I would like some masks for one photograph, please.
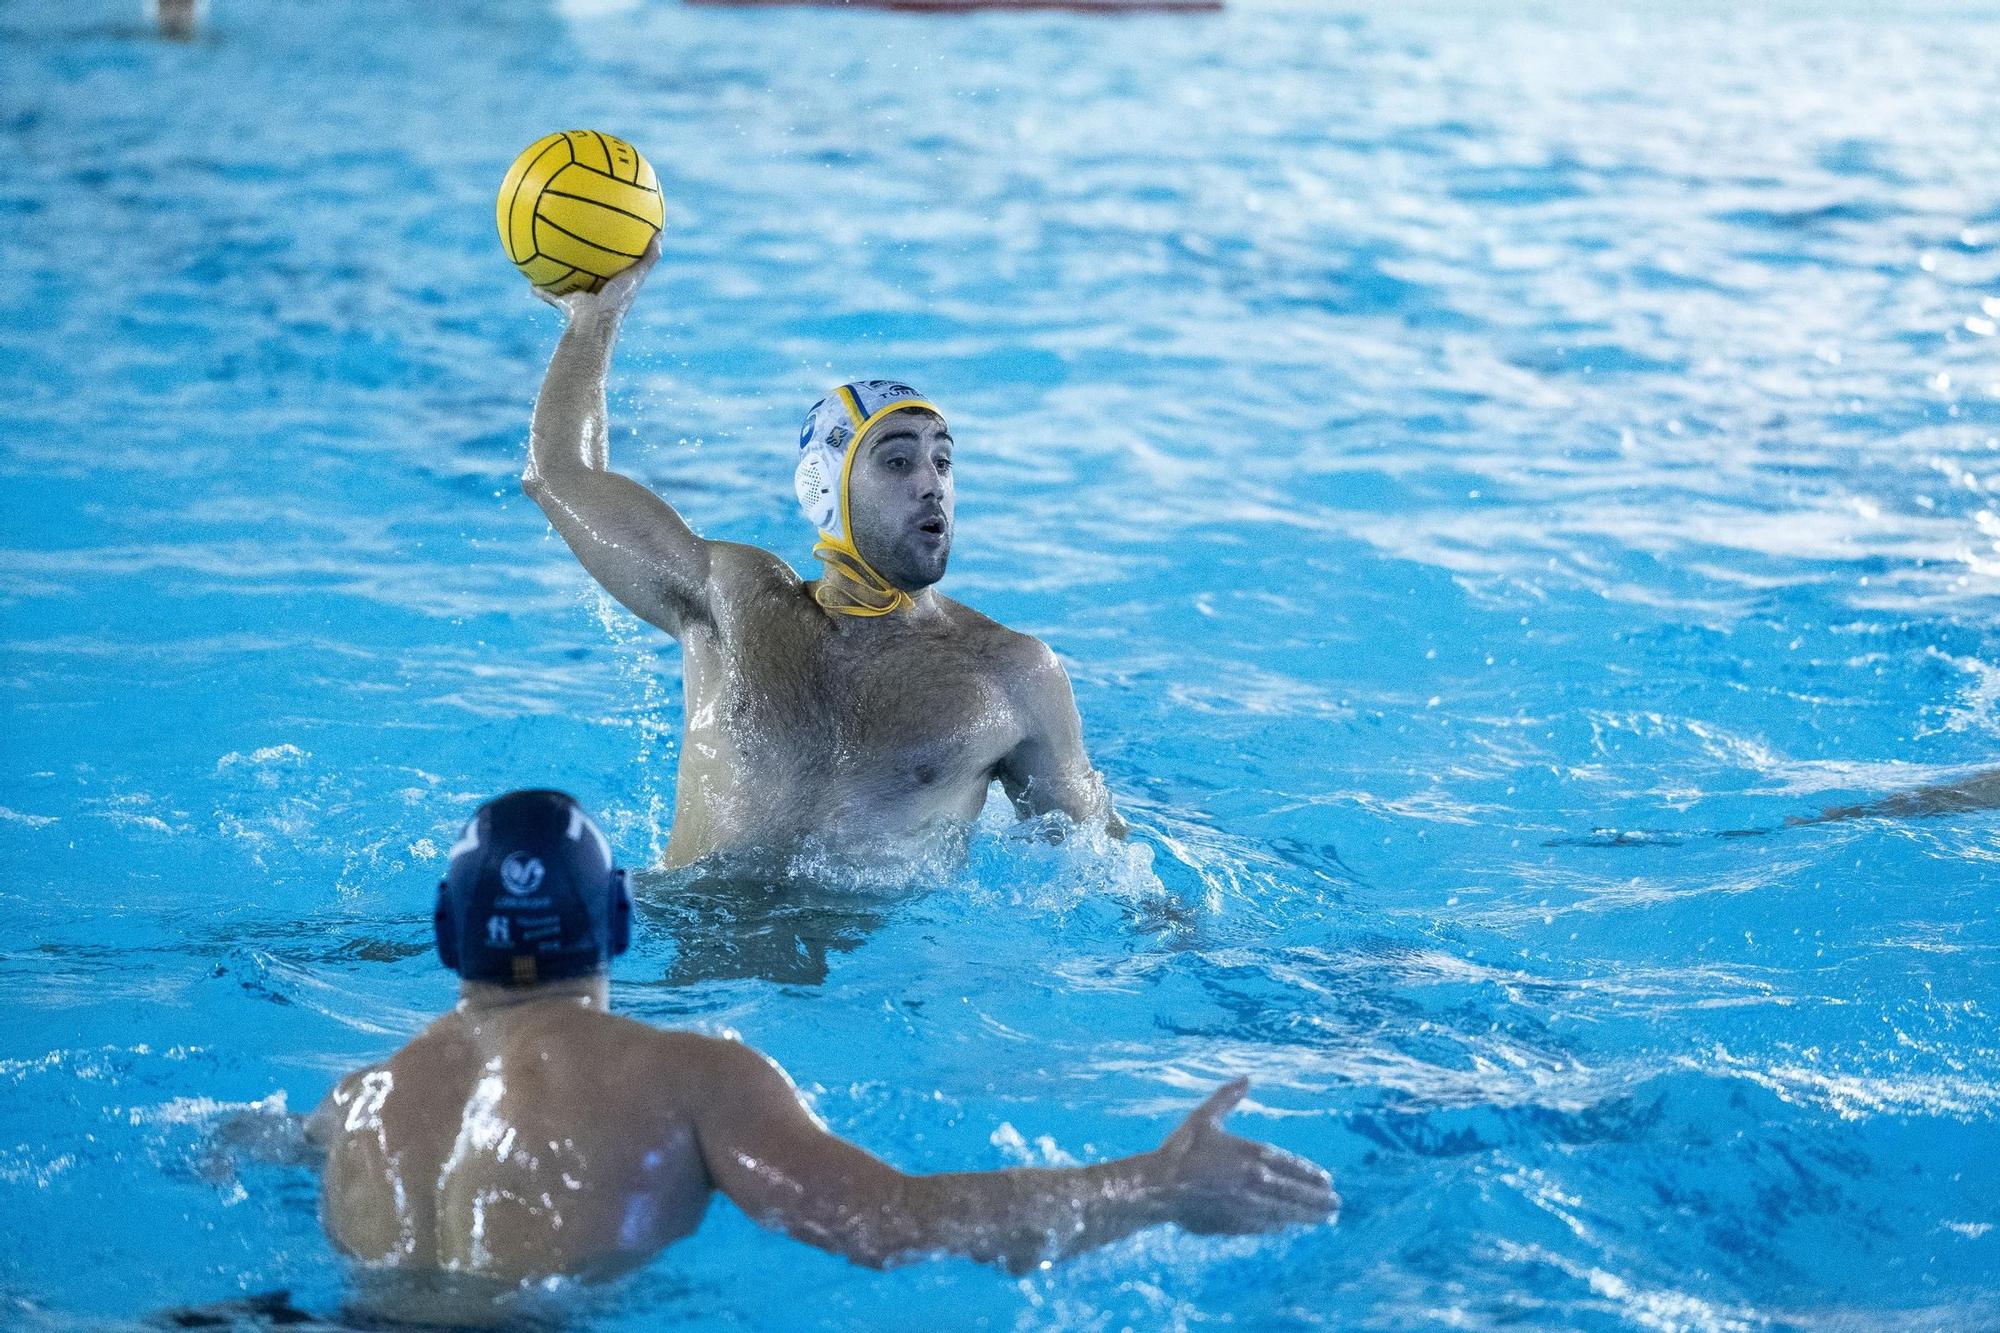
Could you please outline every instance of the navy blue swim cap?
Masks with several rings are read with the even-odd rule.
[[[563,792],[527,789],[506,794],[482,805],[451,850],[447,875],[440,883],[434,921],[438,951],[443,963],[467,980],[523,985],[587,974],[600,969],[629,946],[631,904],[625,872],[614,865],[608,841],[580,806]]]

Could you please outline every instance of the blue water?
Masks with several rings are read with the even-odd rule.
[[[1129,850],[1023,843],[991,808],[966,868],[908,885],[719,904],[655,875],[615,1002],[650,1021],[737,1032],[787,1065],[831,1127],[912,1170],[1086,1159],[1153,1146],[1200,1091],[1239,1071],[1257,1080],[1240,1127],[1329,1165],[1347,1202],[1337,1227],[1233,1242],[1155,1231],[1021,1281],[953,1260],[876,1275],[757,1229],[730,1207],[632,1281],[584,1297],[581,1328],[2000,1328],[2000,937],[1992,888],[2000,815],[1845,823],[1715,838],[2000,763],[2000,10],[1967,6],[1275,6],[1154,19],[703,10],[648,3],[213,5],[202,42],[150,40],[138,3],[0,4],[0,467],[6,514],[0,573],[0,1322],[69,1329],[277,1286],[329,1311],[345,1278],[316,1224],[310,1176],[216,1162],[205,1145],[217,1113],[281,1093],[299,1110],[452,1001],[428,947],[428,895],[459,820],[501,788],[559,784],[597,808],[629,862],[661,856],[681,706],[677,649],[603,601],[516,486],[529,408],[557,328],[498,252],[490,198],[513,152],[549,129],[590,124],[646,150],[670,200],[665,256],[627,327],[613,400],[615,456],[709,534],[808,558],[788,481],[798,416],[831,383],[868,374],[911,379],[946,407],[959,443],[960,539],[946,591],[1056,647],[1072,674],[1091,750],[1137,832]]]

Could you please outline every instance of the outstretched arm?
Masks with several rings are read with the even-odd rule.
[[[1148,1226],[1174,1221],[1195,1232],[1241,1234],[1325,1221],[1339,1208],[1328,1174],[1302,1158],[1225,1133],[1218,1124],[1248,1088],[1240,1078],[1214,1093],[1154,1152],[1078,1168],[1027,1168],[920,1176],[906,1174],[827,1132],[806,1110],[786,1076],[772,1062],[735,1042],[715,1042],[708,1100],[696,1123],[710,1179],[751,1216],[807,1242],[875,1267],[942,1250],[1001,1265],[1015,1273],[1110,1242]]]
[[[1013,694],[1027,735],[1004,759],[997,776],[1020,816],[1027,819],[1058,810],[1079,823],[1101,819],[1109,833],[1122,838],[1128,830],[1112,806],[1102,775],[1092,768],[1084,748],[1080,719],[1067,675],[1052,651],[1036,640],[1013,681]]]
[[[612,353],[625,314],[658,256],[657,238],[642,258],[595,293],[574,293],[559,297],[536,293],[565,312],[569,321],[552,360],[534,410],[529,460],[522,488],[540,507],[591,575],[633,613],[678,636],[686,619],[706,613],[712,545],[696,535],[669,505],[639,483],[609,469],[606,387]]]

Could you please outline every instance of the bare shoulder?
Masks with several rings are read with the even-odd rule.
[[[719,628],[766,632],[771,615],[801,614],[812,607],[811,596],[806,584],[789,564],[773,552],[746,543],[712,542],[710,571],[711,611]]]
[[[647,1028],[646,1059],[657,1077],[656,1084],[677,1104],[680,1112],[699,1122],[747,1114],[753,1108],[766,1105],[775,1094],[789,1099],[794,1091],[788,1077],[774,1061],[737,1039]]]
[[[1012,686],[1031,688],[1049,683],[1051,677],[1063,674],[1060,662],[1044,642],[1032,635],[1017,631],[961,603],[941,596],[940,600],[951,619],[954,631],[990,665],[1004,682]]]
[[[339,1079],[309,1118],[308,1133],[323,1129],[330,1130],[336,1121],[344,1118],[345,1109],[354,1102],[368,1085],[371,1078],[378,1077],[389,1069],[389,1062],[385,1061],[353,1070]]]
[[[741,1041],[664,1028],[621,1015],[598,1012],[589,1015],[589,1033],[598,1050],[598,1058],[617,1057],[644,1062],[662,1071],[673,1071],[693,1081],[714,1074],[725,1074],[741,1066],[745,1053],[755,1056]]]
[[[653,1050],[656,1058],[669,1061],[693,1074],[723,1079],[731,1079],[776,1069],[774,1062],[736,1038],[708,1036],[696,1033],[648,1028],[653,1038]]]
[[[394,1065],[404,1052],[398,1052],[396,1056],[352,1071],[340,1078],[312,1111],[306,1114],[302,1127],[307,1141],[323,1151],[332,1147],[341,1136],[362,1126],[379,1113],[395,1083]]]
[[[1017,631],[974,611],[954,605],[954,614],[964,616],[964,632],[1000,686],[1017,706],[1036,716],[1053,708],[1059,713],[1070,705],[1072,696],[1068,675],[1059,658],[1047,644],[1035,636]]]
[[[441,1015],[396,1052],[379,1062],[350,1073],[337,1084],[333,1095],[337,1098],[364,1095],[386,1097],[388,1090],[421,1087],[472,1060],[472,1047],[459,1014],[456,1010]]]
[[[733,591],[743,591],[797,587],[802,582],[791,566],[775,553],[760,547],[736,542],[714,541],[709,543],[711,566],[711,579],[720,587]]]

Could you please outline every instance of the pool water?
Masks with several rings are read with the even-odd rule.
[[[550,128],[599,126],[646,150],[669,198],[665,256],[627,326],[613,398],[615,458],[711,534],[809,558],[788,486],[799,415],[834,382],[874,374],[910,379],[950,412],[959,446],[959,537],[946,592],[1052,644],[1070,668],[1090,747],[1136,832],[1130,846],[1036,844],[990,807],[963,869],[765,894],[643,876],[640,942],[616,968],[616,1004],[650,1021],[739,1034],[785,1063],[831,1127],[911,1170],[1087,1160],[1152,1147],[1207,1087],[1242,1072],[1256,1083],[1234,1126],[1326,1163],[1347,1201],[1337,1227],[1238,1241],[1154,1231],[1021,1280],[951,1259],[877,1275],[762,1231],[720,1202],[701,1233],[625,1283],[573,1297],[578,1328],[1967,1328],[2000,1326],[2000,940],[1993,889],[2000,815],[1783,827],[1784,820],[2000,763],[2000,10],[1978,5],[1274,5],[1159,18],[699,9],[666,3],[213,5],[197,43],[151,40],[136,2],[0,6],[0,479],[0,680],[0,1299],[9,1325],[74,1329],[277,1287],[332,1311],[347,1279],[316,1225],[311,1175],[218,1159],[207,1139],[219,1113],[281,1094],[297,1110],[452,1002],[426,915],[445,847],[478,800],[514,785],[560,785],[596,809],[628,862],[659,861],[672,803],[680,702],[678,650],[603,600],[517,487],[529,409],[558,326],[499,253],[490,200],[513,153]]]

